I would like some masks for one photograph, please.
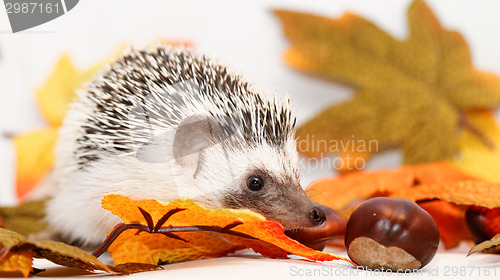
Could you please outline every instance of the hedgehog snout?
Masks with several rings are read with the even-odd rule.
[[[327,243],[332,239],[340,235],[344,234],[346,225],[346,220],[329,207],[315,204],[310,212],[310,219],[315,224],[314,226],[285,231],[285,234],[290,237],[311,248],[318,250],[323,250]]]

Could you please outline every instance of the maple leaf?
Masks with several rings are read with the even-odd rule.
[[[91,80],[93,77],[105,64],[101,63],[84,71],[78,71],[73,64],[68,54],[64,54],[59,59],[54,69],[43,86],[35,90],[35,96],[41,112],[49,124],[56,127],[61,125],[64,118],[69,107],[68,105],[74,101],[77,97],[75,90],[83,87],[83,83]]]
[[[117,225],[108,235],[108,239],[93,253],[98,256],[108,249],[115,264],[128,263],[142,263],[157,264],[163,262],[169,263],[206,258],[221,257],[241,249],[250,248],[264,256],[275,258],[286,258],[289,252],[316,261],[342,260],[352,263],[347,259],[335,255],[314,250],[284,235],[284,228],[279,223],[267,220],[261,215],[246,209],[209,209],[202,207],[187,199],[179,199],[168,203],[164,203],[154,200],[133,200],[124,196],[111,194],[105,196],[102,202],[103,207],[121,218],[125,223]]]
[[[95,270],[101,270],[112,273],[112,269],[100,262],[97,258],[78,248],[64,243],[49,240],[43,241],[29,241],[24,236],[12,231],[0,228],[0,272],[20,271],[26,277],[33,271],[32,264],[33,257],[40,258],[44,258],[57,264],[72,267],[81,268],[92,271]]]
[[[452,164],[447,162],[432,163],[403,166],[397,169],[385,169],[374,171],[362,171],[329,178],[323,178],[315,181],[305,189],[307,194],[315,203],[327,206],[344,215],[344,217],[348,217],[352,209],[358,203],[370,198],[377,196],[388,196],[396,192],[401,192],[404,190],[416,190],[431,184],[441,182],[441,183],[465,181],[475,179],[469,175],[462,172]]]
[[[65,116],[71,102],[77,98],[75,90],[83,87],[83,83],[89,80],[103,67],[104,63],[100,63],[86,71],[78,71],[73,64],[66,53],[58,61],[53,71],[44,85],[35,91],[35,96],[41,112],[49,124],[49,127],[33,131],[18,135],[13,138],[16,154],[16,193],[19,200],[24,201],[27,197],[41,181],[52,167],[55,159],[54,150],[58,135],[58,130]]]
[[[474,133],[467,131],[462,135],[459,142],[460,156],[454,161],[460,169],[472,175],[487,181],[500,183],[500,130],[492,112],[488,110],[480,110],[478,111],[472,111],[467,113],[468,121],[475,127],[490,141],[489,145],[484,145],[484,140],[482,141],[475,136],[479,133]]]
[[[428,162],[452,158],[457,149],[457,130],[462,127],[462,111],[478,108],[492,108],[500,105],[500,77],[475,70],[471,62],[470,51],[464,39],[459,33],[444,29],[427,5],[422,0],[414,0],[408,11],[409,37],[403,41],[398,41],[372,23],[354,14],[346,13],[338,20],[303,13],[280,10],[273,11],[281,21],[286,36],[292,45],[284,56],[285,61],[293,68],[348,83],[359,89],[351,100],[331,106],[297,129],[299,151],[305,156],[316,157],[330,153],[338,153],[346,163],[338,169],[345,171],[353,168],[352,156],[367,160],[373,153],[397,147],[402,149],[405,164]],[[339,149],[338,141],[346,142],[353,141],[349,149]],[[308,145],[301,144],[304,140]]]
[[[0,220],[3,220],[3,223],[0,223],[0,228],[5,228],[26,236],[30,234],[39,232],[45,229],[47,224],[43,219],[45,215],[45,201],[39,200],[41,201],[31,201],[27,202],[15,207],[0,207]]]
[[[57,127],[52,127],[50,128],[42,129],[21,134],[14,137],[13,140],[17,158],[16,163],[16,172],[15,176],[16,184],[16,194],[19,200],[24,201],[34,188],[45,176],[52,167],[55,159],[54,148],[57,138]]]
[[[26,250],[22,250],[24,251],[14,252],[8,251],[0,260],[0,272],[13,272],[17,271],[21,272],[24,277],[28,277],[29,273],[33,271],[32,265],[33,259],[32,255]]]

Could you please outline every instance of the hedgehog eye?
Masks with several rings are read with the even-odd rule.
[[[249,190],[254,191],[261,191],[265,184],[263,178],[257,175],[253,175],[249,177],[247,181],[247,186]]]

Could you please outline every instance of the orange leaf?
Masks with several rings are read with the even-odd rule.
[[[13,141],[14,141],[17,159],[16,166],[16,190],[18,199],[24,201],[26,197],[44,177],[52,167],[55,159],[54,152],[54,148],[57,138],[58,133],[57,128],[46,128],[48,129],[34,131],[14,137]]]
[[[405,198],[416,202],[437,199],[445,200],[456,204],[469,205],[479,205],[489,207],[500,207],[500,195],[497,191],[500,185],[476,180],[472,177],[463,173],[451,163],[443,162],[404,166],[396,170],[360,171],[332,178],[325,178],[312,183],[306,191],[314,202],[327,206],[341,213],[344,217],[348,218],[357,205],[367,199],[378,196],[386,196],[396,198]],[[440,230],[442,239],[447,249],[458,245],[461,240],[471,240],[471,235],[464,222],[464,210],[447,202],[429,202],[420,204],[434,217]]]
[[[476,205],[491,208],[500,207],[500,194],[498,191],[500,188],[500,183],[495,183],[480,181],[457,181],[453,182],[444,182],[432,184],[422,185],[412,189],[404,189],[396,191],[390,194],[390,197],[404,198],[415,201],[430,199],[438,199],[447,201],[462,205]]]
[[[436,222],[439,229],[440,237],[443,242],[446,249],[457,247],[462,240],[472,240],[472,236],[465,222],[465,211],[466,209],[445,201],[433,201],[429,202],[418,204],[433,217]]]
[[[27,250],[24,250],[15,252],[9,251],[4,257],[0,259],[0,277],[2,272],[13,272],[17,271],[21,272],[24,277],[28,277],[30,272],[32,271],[32,257],[31,253]]]
[[[195,204],[192,200],[180,199],[168,203],[164,203],[154,200],[133,200],[127,197],[112,194],[105,196],[102,202],[103,208],[107,209],[121,217],[126,224],[134,224],[149,225],[138,207],[150,214],[154,225],[169,211],[175,209],[186,209],[173,214],[162,227],[211,227],[200,231],[174,232],[179,239],[168,237],[159,233],[148,233],[143,231],[138,234],[136,229],[127,229],[108,247],[115,264],[134,262],[156,264],[160,262],[175,262],[207,258],[221,257],[240,249],[251,248],[262,255],[274,258],[283,258],[287,256],[287,252],[318,261],[341,260],[350,261],[344,258],[331,254],[313,250],[284,235],[284,229],[278,222],[268,221],[261,215],[249,210],[219,209],[208,209]],[[228,231],[217,232],[209,229],[214,227],[224,228],[230,225],[236,225]]]
[[[360,172],[351,173],[336,177],[319,179],[311,184],[306,190],[309,197],[315,202],[329,207],[335,210],[340,211],[344,210],[356,204],[356,203],[375,196],[385,196],[399,190],[413,190],[415,185],[423,185],[438,182],[451,182],[472,179],[472,177],[463,173],[451,164],[446,162],[439,162],[426,164],[404,166],[398,169],[392,170],[385,170]]]

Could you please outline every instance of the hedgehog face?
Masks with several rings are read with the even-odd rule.
[[[293,134],[283,140],[283,145],[277,145],[266,141],[235,144],[233,137],[238,139],[242,138],[238,131],[228,138],[217,137],[219,129],[217,123],[203,116],[195,116],[184,120],[179,126],[174,139],[173,152],[175,159],[182,168],[183,180],[178,186],[178,191],[181,196],[189,197],[209,207],[246,208],[262,214],[268,219],[280,222],[287,229],[293,229],[310,227],[323,223],[325,218],[323,211],[309,199],[301,188],[299,180],[298,155]],[[217,142],[212,139],[223,139]]]
[[[246,208],[262,214],[268,219],[280,222],[287,229],[292,229],[312,227],[322,223],[325,219],[323,211],[307,197],[300,185],[299,181],[297,153],[294,145],[295,141],[290,139],[289,148],[283,149],[278,149],[265,142],[257,146],[243,150],[236,150],[231,153],[227,168],[227,181],[221,187],[222,191],[215,197],[221,197],[222,207],[237,208]],[[219,166],[223,159],[217,159]]]

